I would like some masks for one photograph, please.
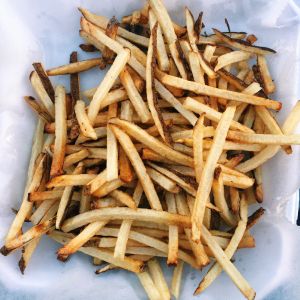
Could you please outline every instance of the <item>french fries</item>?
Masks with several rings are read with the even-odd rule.
[[[256,293],[230,260],[238,249],[255,247],[255,238],[248,232],[263,216],[264,210],[261,206],[248,218],[248,206],[263,202],[262,165],[282,149],[288,154],[292,153],[291,145],[300,145],[300,135],[292,133],[300,120],[299,100],[281,127],[270,110],[280,111],[282,103],[268,98],[276,89],[266,58],[275,50],[254,45],[257,37],[241,32],[232,32],[226,19],[229,33],[213,29],[213,34],[201,34],[203,11],[195,21],[191,11],[185,7],[186,27],[173,22],[161,0],[149,0],[143,8],[123,17],[120,24],[116,18],[106,18],[81,8],[80,35],[86,42],[79,47],[86,52],[100,51],[102,55],[79,61],[77,51],[71,52],[69,63],[47,70],[39,63],[34,63],[29,79],[37,97],[25,96],[25,101],[38,116],[38,123],[34,137],[22,203],[9,230],[1,254],[7,255],[18,249],[24,248],[19,264],[20,271],[24,272],[44,233],[62,245],[57,252],[57,259],[64,261],[77,251],[93,257],[95,266],[103,262],[109,263],[97,270],[96,274],[121,269],[136,273],[149,298],[167,300],[172,297],[179,298],[184,262],[199,271],[213,260],[213,264],[193,294],[202,293],[224,270],[247,299],[254,299]],[[108,71],[98,86],[81,92],[80,74],[96,67],[103,69],[109,66]],[[175,265],[171,287],[167,285],[161,266],[155,257],[159,257],[169,265]],[[70,92],[59,84],[54,89],[48,76],[67,75],[70,80]],[[28,220],[33,225],[22,234],[23,223]]]

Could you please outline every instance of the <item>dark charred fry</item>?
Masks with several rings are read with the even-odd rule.
[[[197,41],[198,43],[201,33],[201,31],[204,26],[203,22],[202,21],[203,16],[203,12],[200,12],[196,21],[194,24],[194,29],[197,36]]]
[[[230,25],[226,17],[224,20],[227,27],[229,33],[231,33],[231,30]]]
[[[252,215],[248,217],[248,220],[246,229],[248,230],[254,226],[260,219],[263,215],[265,211],[265,209],[261,207],[259,209],[255,211]]]
[[[247,36],[246,41],[252,45],[253,44],[257,41],[257,37],[255,35],[251,34]]]
[[[83,51],[88,52],[95,52],[99,50],[94,46],[91,44],[80,44],[79,46]]]
[[[51,82],[44,69],[41,63],[34,63],[32,64],[40,79],[44,88],[52,101],[53,103],[55,100],[55,94],[54,89]]]
[[[79,74],[77,73],[75,73],[70,75],[70,88],[72,99],[72,104],[71,109],[72,115],[70,116],[74,117],[75,116],[74,111],[74,106],[76,102],[76,101],[80,99],[80,89],[79,78]],[[71,53],[70,58],[70,63],[73,63],[78,61],[78,55],[76,51],[75,51]]]
[[[113,39],[115,39],[117,35],[119,24],[116,18],[114,17],[112,17],[109,22],[105,31],[106,35]],[[103,52],[102,55],[105,61],[110,64],[113,63],[114,57],[115,57],[115,53],[110,49],[107,47],[105,47]]]
[[[41,118],[47,122],[51,122],[52,119],[47,112],[48,111],[45,111],[35,98],[31,96],[25,96],[24,99],[29,106],[31,107],[34,112],[38,114]]]

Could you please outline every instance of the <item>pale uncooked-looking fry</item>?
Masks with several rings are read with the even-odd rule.
[[[162,224],[171,224],[186,227],[191,227],[190,218],[176,214],[171,214],[167,212],[161,211],[157,211],[149,209],[141,209],[133,210],[129,208],[122,207],[120,208],[104,208],[91,211],[78,215],[69,219],[65,221],[62,227],[62,231],[68,232],[77,228],[96,221],[113,220],[117,220],[121,219],[128,220],[139,220],[148,222],[152,222]]]
[[[122,84],[126,90],[129,98],[138,115],[143,123],[144,123],[148,122],[151,116],[148,108],[135,86],[131,76],[129,72],[128,72],[125,67],[121,73],[120,72],[120,77]]]
[[[157,165],[153,163],[148,162],[149,165],[154,169],[163,174],[175,182],[186,191],[192,195],[196,195],[196,191],[194,187],[172,172],[167,169]]]
[[[215,122],[219,122],[221,118],[222,114],[211,108],[207,105],[201,103],[193,98],[189,97],[188,96],[184,102],[184,106],[188,109],[195,112],[200,114],[205,113],[205,117]],[[251,129],[235,121],[231,121],[230,128],[244,132],[248,132],[252,133],[255,132]]]
[[[57,67],[47,70],[47,75],[50,76],[61,75],[77,73],[85,71],[90,69],[96,66],[99,66],[105,64],[105,63],[102,58],[94,58],[90,59],[76,62],[61,66]]]
[[[191,229],[187,228],[184,229],[184,230],[189,242],[191,248],[194,254],[196,261],[199,266],[205,266],[209,263],[209,259],[207,255],[201,242],[197,243],[192,240],[192,234]],[[184,215],[190,216],[190,211],[185,197],[183,193],[180,193],[176,195],[175,196],[177,210],[179,214]],[[190,197],[189,195],[186,197]]]
[[[146,293],[150,300],[162,300],[161,295],[158,289],[151,278],[150,273],[149,275],[148,271],[143,271],[145,272],[139,273],[138,272],[137,276]]]
[[[164,72],[156,72],[156,74],[159,73],[159,79],[165,84],[166,84],[194,92],[198,94],[202,94],[204,95],[227,99],[251,104],[256,105],[260,105],[265,106],[271,109],[277,110],[281,110],[282,103],[274,100],[268,100],[264,98],[256,96],[238,93],[233,91],[223,90],[205,85],[195,82],[187,80],[163,73]]]
[[[118,162],[118,149],[117,140],[115,135],[111,128],[108,124],[107,129],[107,144],[106,173],[106,177],[107,181],[111,181],[117,179],[118,177],[118,169],[119,171]]]
[[[250,59],[252,54],[248,52],[240,51],[233,51],[231,52],[218,57],[217,64],[214,70],[217,71],[220,69],[221,69],[228,65],[239,62],[248,60]]]
[[[168,250],[168,255],[167,264],[170,265],[176,265],[178,260],[178,227],[174,225],[170,225],[169,228]],[[174,195],[170,193],[166,193],[166,202],[169,214],[170,213],[177,213],[176,204]]]
[[[153,259],[148,261],[148,268],[151,276],[153,280],[155,285],[159,291],[162,300],[170,300],[170,292],[166,281],[160,265],[156,258]]]
[[[70,174],[72,175],[63,175],[55,177],[52,179],[50,181],[47,185],[47,188],[57,187],[74,186],[80,186],[85,185],[95,178],[98,175],[92,174],[84,174],[74,175]]]
[[[160,186],[167,191],[171,193],[177,193],[181,190],[180,189],[176,184],[176,183],[161,173],[152,168],[146,167],[147,172],[153,181],[157,183]]]
[[[227,36],[218,30],[217,29],[213,29],[214,33],[218,36],[217,37],[221,39],[221,41],[235,48],[248,52],[259,55],[272,54],[277,52],[269,48],[256,46],[250,45],[244,42],[244,43],[236,39],[230,38],[232,37]]]
[[[54,177],[63,174],[63,166],[65,154],[65,150],[67,139],[67,130],[66,117],[67,119],[66,110],[66,98],[64,86],[58,85],[55,90],[55,121],[56,119],[55,126],[55,140],[53,156],[50,174],[51,177]]]
[[[103,227],[106,225],[107,221],[98,221],[91,223],[84,228],[78,235],[71,240],[65,245],[57,251],[58,259],[62,261],[66,261],[69,256],[74,253],[81,247],[92,237]]]
[[[159,68],[163,71],[167,72],[169,69],[169,61],[163,38],[161,29],[160,25],[158,25],[157,32],[157,50],[158,58],[157,56]],[[149,9],[149,24],[151,32],[154,26],[157,21],[155,15],[151,9]],[[149,43],[148,47],[148,51],[151,44],[151,37]]]
[[[45,109],[50,116],[54,119],[55,115],[54,105],[52,101],[44,87],[38,75],[35,71],[33,71],[30,76],[30,80],[33,88],[38,96],[38,97],[42,104]]]
[[[119,26],[118,29],[118,35],[123,37],[133,42],[141,45],[142,46],[147,47],[149,42],[149,39],[143,36],[132,33],[123,28]],[[82,13],[84,17],[92,23],[104,29],[106,28],[109,21],[106,17],[93,14],[89,11],[85,9],[81,8],[79,8],[80,12]]]
[[[132,121],[134,110],[130,100],[126,100],[121,102],[120,117],[120,119],[123,119],[128,121]]]
[[[212,190],[213,192],[215,205],[220,209],[220,215],[225,222],[230,226],[236,226],[237,221],[235,215],[233,215],[229,209],[227,202],[225,198],[224,186],[222,172],[217,179],[214,179],[212,185]]]
[[[194,167],[196,179],[198,183],[200,182],[201,174],[203,167],[203,141],[205,128],[204,124],[204,120],[205,114],[202,114],[198,120],[193,130],[193,147]]]
[[[214,172],[217,162],[222,152],[224,143],[225,143],[226,135],[235,112],[235,106],[228,106],[221,118],[216,129],[212,145],[208,156],[203,168],[196,197],[195,203],[192,214],[192,233],[194,241],[200,240],[201,230],[205,209],[206,203],[210,193],[213,180]]]
[[[72,194],[73,186],[66,186],[64,190],[62,196],[60,200],[56,218],[56,229],[59,229],[63,218],[65,213],[65,211],[70,200],[71,194]],[[75,175],[81,174],[83,168],[81,163],[77,165],[77,166],[72,174]]]
[[[26,184],[25,184],[23,197],[21,206],[8,231],[5,241],[7,242],[12,239],[16,237],[22,226],[27,216],[31,213],[32,207],[32,203],[28,201],[28,189],[31,183],[35,170],[35,164],[36,160],[41,152],[43,147],[43,134],[45,122],[40,118],[38,118],[38,122],[34,133],[30,157],[27,174]]]
[[[86,149],[84,149],[69,155],[65,157],[63,168],[64,169],[65,169],[71,166],[89,156],[89,151]]]
[[[154,187],[153,183],[148,174],[145,167],[143,162],[139,155],[130,138],[127,134],[115,126],[112,126],[112,129],[123,149],[126,153],[131,162],[132,165],[136,172],[143,187],[145,193],[150,204],[152,208],[158,210],[162,210],[161,204]]]
[[[109,193],[109,195],[117,200],[130,208],[135,209],[137,208],[134,200],[131,196],[124,192],[120,191],[116,189],[115,190]]]
[[[178,163],[183,165],[192,166],[193,162],[191,158],[176,151],[166,145],[150,135],[146,131],[135,125],[126,121],[114,118],[110,120],[110,124],[114,124],[123,129],[127,133],[144,144],[151,149],[163,156]]]
[[[170,143],[170,138],[167,133],[165,124],[161,114],[160,108],[158,107],[157,98],[154,88],[154,73],[155,57],[155,53],[154,48],[159,49],[153,44],[156,42],[158,29],[157,25],[155,25],[151,33],[150,40],[148,48],[146,66],[146,86],[147,100],[150,111],[155,124],[160,135],[167,143]]]
[[[107,95],[117,77],[123,69],[130,57],[130,50],[126,49],[123,49],[117,56],[108,72],[107,73],[104,78],[99,85],[90,103],[88,111],[88,116],[90,120],[91,123],[94,124],[97,115],[101,107],[103,100]]]
[[[94,130],[97,136],[97,139],[104,137],[108,136],[107,135],[107,128],[103,126],[102,127],[98,127],[94,128]],[[75,143],[77,145],[81,144],[85,142],[87,142],[91,140],[91,138],[86,137],[82,135],[79,135]]]
[[[184,262],[181,260],[179,260],[177,265],[174,269],[172,278],[171,289],[171,294],[177,299],[179,299],[181,286],[182,273],[183,273]]]
[[[274,82],[273,82],[268,68],[267,63],[265,56],[261,55],[258,55],[257,58],[257,65],[259,69],[260,73],[262,77],[264,87],[263,85],[263,87],[266,94],[270,94],[274,92],[275,90],[275,86]]]
[[[86,137],[88,137],[94,140],[98,139],[97,138],[97,135],[93,127],[90,122],[85,110],[85,104],[83,101],[79,100],[77,100],[75,107],[75,112],[78,123],[80,127],[81,133]]]
[[[132,224],[132,220],[124,220],[121,225],[120,228],[115,248],[114,253],[114,257],[119,257],[117,258],[123,259],[125,256],[126,248],[128,239]],[[141,184],[139,181],[135,189],[133,196],[134,202],[135,200],[136,207],[138,207],[140,201],[143,193],[143,189]]]
[[[199,61],[199,57],[198,53],[194,52],[195,51],[190,51],[188,54],[188,58],[191,71],[195,82],[197,82],[201,84],[204,84],[204,74]]]
[[[231,258],[237,249],[239,244],[242,239],[243,235],[244,235],[247,223],[247,203],[244,197],[241,202],[241,217],[242,217],[238,224],[238,226],[236,227],[234,235],[232,237],[230,242],[224,251],[230,260]],[[210,269],[206,275],[199,284],[197,288],[194,293],[196,295],[200,293],[210,285],[218,276],[221,272],[222,271],[222,267],[217,263],[215,263]]]

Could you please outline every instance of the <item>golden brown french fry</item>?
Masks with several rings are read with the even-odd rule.
[[[153,183],[148,174],[142,160],[141,159],[129,136],[124,132],[117,127],[112,125],[112,129],[123,149],[130,160],[132,165],[136,172],[142,185],[150,205],[154,209],[158,210],[162,210],[161,204],[154,187]],[[116,119],[111,119],[114,120]]]
[[[127,183],[131,182],[133,180],[134,176],[132,168],[130,161],[127,156],[125,152],[122,147],[119,147],[119,161],[120,179],[123,181]]]
[[[75,110],[76,118],[80,127],[81,133],[86,137],[88,137],[94,140],[95,140],[98,138],[96,133],[86,113],[85,108],[85,104],[83,101],[79,100],[78,99],[75,106]]]
[[[65,169],[73,165],[78,162],[82,161],[85,158],[89,156],[89,151],[86,149],[84,149],[69,155],[65,157],[63,168],[64,169]]]
[[[130,208],[135,209],[137,208],[134,200],[131,196],[124,192],[120,191],[116,189],[116,190],[113,191],[109,193],[109,195]]]
[[[63,175],[55,177],[52,179],[50,181],[47,185],[47,188],[57,187],[74,186],[80,186],[85,185],[95,178],[98,175],[92,174],[82,174],[78,175]]]
[[[82,72],[90,69],[97,66],[105,65],[103,58],[91,58],[93,59],[89,59],[80,61],[57,67],[47,70],[47,75],[50,76],[63,75],[68,74],[72,74]]]
[[[231,187],[229,189],[231,209],[234,214],[238,214],[240,209],[240,197],[238,189]]]
[[[119,169],[118,164],[118,146],[116,137],[111,127],[108,124],[107,129],[107,144],[106,165],[106,177],[107,181],[111,181],[117,179],[118,177],[118,173]]]
[[[127,49],[123,49],[117,56],[114,62],[102,81],[99,85],[93,97],[89,106],[88,112],[88,116],[92,125],[94,123],[97,115],[101,107],[103,100],[107,95],[117,77],[123,69],[130,57],[130,51]]]
[[[228,106],[222,116],[217,126],[212,145],[208,156],[203,168],[196,196],[195,204],[193,209],[192,218],[192,230],[193,240],[196,241],[200,240],[201,230],[204,214],[206,204],[212,185],[215,167],[216,167],[217,161],[221,154],[226,137],[226,135],[235,112],[235,106]]]
[[[65,148],[67,140],[66,109],[66,98],[65,91],[64,87],[60,85],[56,87],[55,94],[55,139],[54,149],[52,162],[50,174],[51,177],[57,176],[63,174],[63,166],[65,154]]]

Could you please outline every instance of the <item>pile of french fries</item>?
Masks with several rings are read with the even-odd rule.
[[[81,8],[80,35],[86,42],[79,47],[86,52],[101,52],[101,57],[78,61],[77,52],[71,54],[69,64],[45,70],[41,63],[35,63],[29,79],[37,97],[28,96],[25,100],[38,116],[22,204],[9,230],[1,254],[6,255],[18,249],[23,249],[19,265],[23,274],[44,233],[62,245],[57,252],[57,258],[64,262],[77,251],[91,256],[95,265],[101,265],[96,274],[119,268],[135,272],[150,299],[170,299],[172,295],[179,297],[184,262],[197,270],[213,263],[193,294],[202,293],[224,270],[247,299],[254,299],[255,291],[231,261],[237,249],[255,247],[255,241],[249,230],[263,215],[265,209],[259,208],[248,218],[248,206],[263,202],[261,166],[280,151],[292,152],[291,145],[300,144],[300,135],[292,134],[300,119],[300,101],[296,104],[282,126],[277,123],[273,114],[281,109],[281,102],[268,98],[276,90],[267,65],[266,56],[276,51],[255,45],[257,37],[241,32],[224,32],[214,29],[210,36],[203,32],[202,12],[195,21],[190,9],[185,9],[186,27],[179,25],[172,21],[161,0],[149,0],[145,7],[123,18],[120,24],[115,18],[109,19]],[[80,92],[80,73],[92,68],[109,69],[97,87]],[[157,257],[166,258],[166,263],[175,267],[170,290]],[[53,86],[49,77],[58,75],[70,76],[70,93],[61,85]],[[33,226],[24,233],[21,228],[29,220]]]

